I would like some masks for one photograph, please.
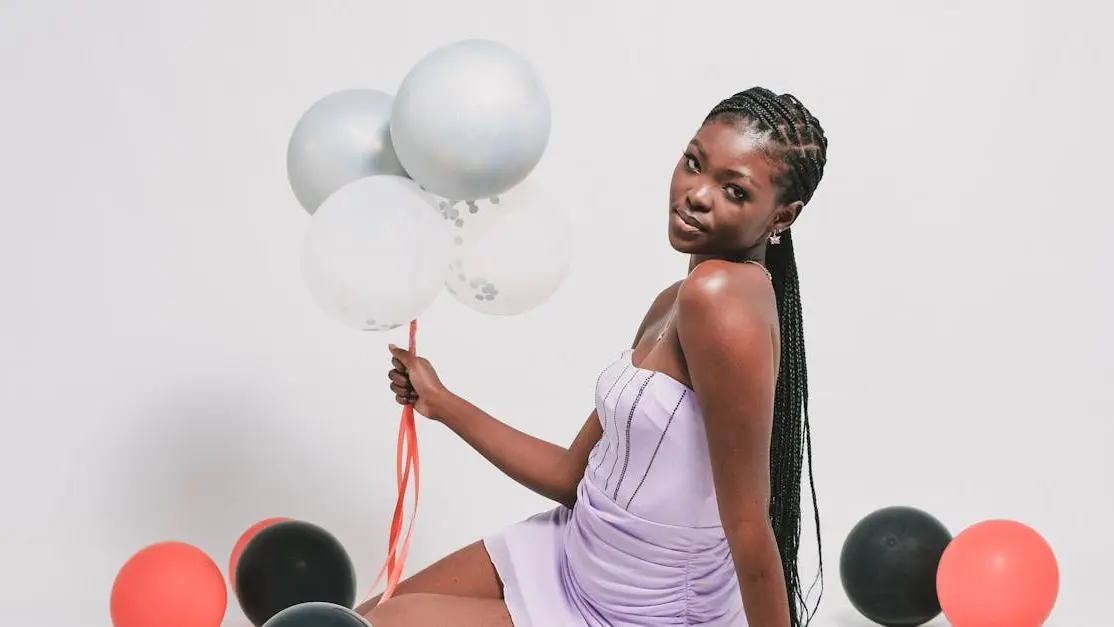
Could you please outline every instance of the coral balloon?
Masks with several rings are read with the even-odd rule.
[[[261,531],[274,524],[286,521],[291,519],[283,517],[275,517],[262,520],[249,527],[240,537],[232,550],[229,562],[228,576],[230,581],[235,581],[235,575],[240,556],[250,540]]]
[[[146,547],[130,558],[119,571],[111,591],[110,610],[113,626],[121,627],[219,627],[225,615],[227,607],[227,594],[226,585],[219,568],[204,552],[194,546],[179,542],[163,542]]]
[[[990,520],[973,525],[958,535],[943,553],[937,574],[937,590],[943,613],[954,627],[981,627],[985,625],[1009,625],[1013,627],[1037,627],[1043,624],[1051,613],[1059,592],[1059,571],[1056,558],[1049,544],[1034,530],[1023,524],[1008,520]]]

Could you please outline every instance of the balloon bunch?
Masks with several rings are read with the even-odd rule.
[[[302,264],[309,291],[321,308],[348,326],[365,331],[387,331],[410,323],[410,351],[415,350],[416,320],[444,289],[478,312],[495,315],[521,314],[542,304],[562,285],[571,263],[571,230],[565,216],[528,177],[540,162],[550,139],[551,111],[547,93],[531,65],[511,48],[497,42],[471,39],[445,45],[424,56],[406,75],[394,96],[376,89],[350,89],[330,94],[312,105],[296,124],[287,149],[287,173],[294,195],[312,218],[303,242]],[[400,580],[414,518],[403,535],[404,501],[413,474],[415,515],[419,481],[416,431],[412,406],[403,408],[396,458],[398,492],[385,563],[372,589],[386,578],[381,600],[389,599]]]
[[[484,40],[464,40],[445,45],[427,54],[405,76],[395,95],[376,89],[348,89],[333,93],[314,103],[297,122],[287,148],[287,175],[296,199],[313,216],[303,243],[302,264],[309,290],[321,307],[344,323],[361,330],[382,331],[397,328],[419,317],[444,288],[466,306],[490,315],[521,314],[542,304],[562,285],[571,263],[571,230],[565,213],[553,204],[552,195],[528,178],[542,159],[551,133],[551,111],[547,93],[531,65],[506,45]]]
[[[560,288],[571,264],[571,228],[564,213],[552,204],[552,196],[528,178],[540,162],[550,138],[551,112],[547,93],[531,65],[508,46],[487,40],[462,40],[427,53],[406,75],[394,96],[378,89],[354,88],[331,93],[315,103],[298,119],[287,146],[287,174],[293,194],[312,219],[302,242],[302,270],[312,298],[339,322],[362,331],[387,331],[410,323],[410,350],[414,350],[418,318],[444,289],[475,311],[492,315],[521,314],[542,304]],[[234,551],[229,573],[238,602],[253,624],[271,627],[337,627],[367,624],[350,609],[355,601],[355,577],[348,556],[332,536],[309,523],[271,518],[247,530]],[[111,611],[114,627],[218,627],[227,608],[226,584],[220,570],[202,550],[182,542],[164,542],[144,548],[125,563],[112,586]],[[401,577],[414,518],[403,535],[403,503],[413,474],[415,513],[418,501],[417,437],[412,406],[402,409],[396,463],[398,494],[385,562],[373,588],[386,578],[382,601],[391,597]]]
[[[972,525],[953,538],[948,529],[934,516],[913,507],[896,506],[879,509],[860,520],[845,539],[840,556],[840,581],[851,603],[863,616],[885,627],[918,627],[943,613],[953,627],[987,627],[999,624],[1014,627],[1040,627],[1050,615],[1059,592],[1059,569],[1051,547],[1034,529],[1012,520],[988,520]]]
[[[367,622],[353,611],[356,597],[356,576],[349,554],[335,537],[317,525],[287,518],[271,518],[260,521],[245,531],[236,542],[229,559],[228,576],[239,604],[248,620],[257,627],[367,627]],[[216,564],[198,548],[182,542],[163,542],[146,547],[130,558],[118,573],[112,589],[110,607],[114,627],[219,627],[228,608],[225,580]]]

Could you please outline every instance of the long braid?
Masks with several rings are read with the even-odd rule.
[[[818,507],[812,467],[811,438],[808,411],[808,385],[800,289],[791,230],[781,234],[781,243],[767,247],[766,264],[772,276],[776,296],[781,337],[780,362],[774,401],[774,415],[771,445],[771,482],[770,519],[779,549],[789,601],[791,624],[795,627],[809,624],[823,592],[823,562],[821,554],[816,582],[820,584],[820,592],[810,613],[807,600],[812,588],[806,593],[802,587],[797,563],[801,528],[801,481],[804,464],[808,466],[809,483],[815,517],[818,551],[821,539]],[[738,93],[718,104],[707,116],[706,123],[719,120],[741,123],[768,136],[767,152],[772,159],[782,164],[775,181],[782,191],[779,203],[798,201],[808,203],[820,182],[826,162],[827,139],[818,120],[792,95],[778,95],[767,89],[757,87]]]

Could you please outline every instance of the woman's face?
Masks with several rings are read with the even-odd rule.
[[[733,258],[760,258],[770,234],[786,230],[799,213],[802,202],[778,205],[778,199],[782,190],[773,184],[779,164],[770,161],[763,151],[769,140],[762,134],[747,130],[742,124],[714,121],[701,127],[683,153],[673,173],[669,194],[669,240],[674,249],[687,254]]]

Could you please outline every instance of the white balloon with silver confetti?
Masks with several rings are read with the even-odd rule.
[[[513,191],[508,195],[500,195],[478,200],[457,201],[441,198],[437,202],[438,212],[452,233],[455,248],[454,261],[458,261],[460,251],[465,241],[477,238],[488,230],[506,211],[509,197],[512,203],[517,198]]]
[[[345,186],[327,198],[313,217],[303,243],[302,260],[304,275],[311,293],[321,307],[344,324],[364,331],[385,331],[399,327],[418,317],[433,302],[443,289],[452,255],[452,236],[435,209],[435,199],[423,191],[411,179],[390,175],[361,178]]]
[[[491,315],[515,315],[525,313],[545,303],[563,285],[571,265],[574,243],[568,216],[553,203],[542,188],[528,181],[505,194],[481,201],[450,203],[443,201],[439,210],[453,233],[454,247],[446,288],[461,303],[479,312]]]

